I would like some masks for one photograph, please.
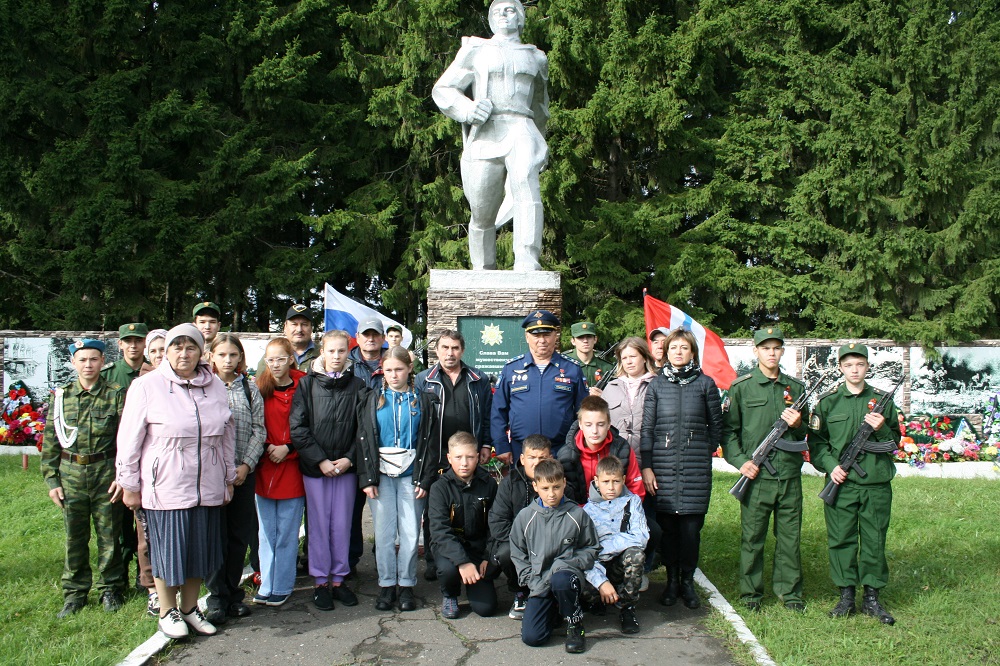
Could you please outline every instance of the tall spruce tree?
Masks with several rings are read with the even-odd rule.
[[[563,274],[565,313],[597,319],[606,340],[641,331],[642,286],[725,334],[738,334],[775,319],[801,335],[881,336],[926,342],[1000,335],[1000,247],[997,148],[1000,21],[987,5],[932,0],[833,2],[817,0],[762,1],[539,0],[529,3],[525,39],[548,52],[550,67],[549,163],[542,180],[546,219],[544,265]],[[262,328],[283,311],[284,298],[304,299],[325,280],[415,322],[421,311],[430,267],[465,267],[468,209],[461,192],[459,126],[439,113],[430,98],[431,86],[453,57],[462,35],[488,36],[486,1],[415,0],[183,3],[104,2],[34,3],[0,1],[0,269],[0,327],[89,327],[126,318],[179,321],[194,298],[220,300],[236,327]],[[510,267],[509,231],[501,235],[500,264]]]

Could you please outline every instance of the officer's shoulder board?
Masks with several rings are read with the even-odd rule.
[[[837,393],[839,385],[832,388],[821,394],[817,400],[817,404],[824,399]]]
[[[114,367],[115,363],[115,362],[111,361],[113,362],[109,362],[102,366],[101,371],[102,372],[108,370],[109,370]]]
[[[745,374],[733,380],[730,385],[730,390],[734,386],[749,379],[753,375],[749,374]]]
[[[574,357],[570,356],[566,354],[560,354],[561,356],[579,367],[582,367],[582,364],[580,360]]]
[[[526,355],[522,354],[510,359],[505,365],[504,367],[523,360],[525,356]]]

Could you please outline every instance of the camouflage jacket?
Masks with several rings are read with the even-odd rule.
[[[64,386],[63,410],[66,428],[79,428],[75,443],[66,450],[78,454],[93,454],[109,452],[109,460],[114,461],[117,448],[116,441],[118,426],[124,404],[125,394],[118,385],[109,383],[100,377],[91,390],[84,390],[78,380]],[[56,415],[54,394],[50,399],[41,452],[41,465],[43,476],[49,489],[60,487],[62,483],[60,473],[61,453],[63,449],[55,433],[54,424]]]

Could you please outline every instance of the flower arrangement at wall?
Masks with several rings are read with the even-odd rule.
[[[47,404],[35,408],[30,391],[23,382],[17,381],[10,385],[4,398],[0,424],[0,445],[21,446],[37,446],[40,451],[44,428]]]
[[[935,417],[916,417],[904,425],[904,435],[894,456],[896,460],[920,468],[929,463],[976,461],[989,461],[996,460],[998,454],[997,445],[978,441],[973,429],[964,418],[954,420],[947,416]]]

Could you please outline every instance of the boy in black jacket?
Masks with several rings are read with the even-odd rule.
[[[459,431],[449,438],[447,458],[450,466],[430,488],[428,510],[432,543],[443,597],[441,615],[450,620],[459,616],[458,599],[463,582],[473,612],[481,616],[491,616],[496,612],[497,596],[492,580],[486,577],[489,530],[487,517],[497,493],[497,484],[489,474],[478,467],[479,447],[476,439],[471,433]]]
[[[511,619],[522,620],[529,592],[528,587],[519,585],[517,573],[510,556],[509,533],[514,520],[519,512],[537,498],[532,482],[536,465],[542,460],[552,459],[550,439],[542,435],[537,434],[527,437],[522,444],[522,452],[519,459],[520,465],[512,467],[509,474],[501,482],[492,508],[489,514],[490,542],[488,550],[494,575],[502,571],[507,579],[508,588],[514,595],[514,602],[508,614]]]
[[[567,622],[565,649],[571,653],[584,652],[585,642],[580,595],[585,573],[593,567],[600,549],[596,528],[593,521],[581,507],[564,497],[566,482],[562,466],[557,460],[543,460],[535,467],[533,486],[540,497],[520,511],[515,520],[510,533],[511,556],[517,570],[520,584],[529,587],[530,593],[522,623],[522,642],[531,646],[543,646],[551,635],[555,618],[561,615]]]

